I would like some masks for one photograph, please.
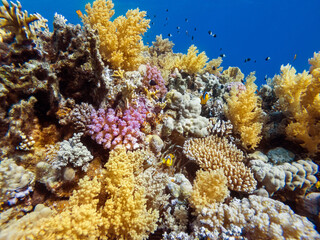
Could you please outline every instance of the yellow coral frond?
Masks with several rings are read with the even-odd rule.
[[[189,74],[193,74],[201,72],[205,66],[208,60],[208,58],[205,53],[206,52],[201,52],[199,55],[198,52],[199,52],[196,46],[192,45],[191,45],[188,50],[188,51],[187,55],[182,55],[177,61],[175,67],[176,67],[180,70],[183,70]]]

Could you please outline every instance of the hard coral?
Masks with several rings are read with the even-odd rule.
[[[244,156],[242,152],[233,144],[228,142],[227,138],[222,138],[215,136],[210,136],[205,138],[196,138],[190,139],[186,141],[183,148],[186,155],[189,159],[194,160],[205,170],[217,170],[222,169],[224,173],[228,180],[228,184],[229,189],[237,191],[250,192],[256,189],[256,182],[250,169],[245,166],[243,162]]]
[[[11,8],[9,4],[6,0],[2,0],[3,5],[0,9],[0,27],[5,29],[9,31],[15,35],[16,42],[19,44],[23,43],[23,41],[34,38],[34,34],[31,30],[29,25],[33,22],[40,19],[37,15],[33,14],[28,15],[27,11],[21,11],[22,7],[19,1],[17,1],[17,4],[11,2]]]
[[[97,141],[97,143],[102,144],[104,148],[108,149],[112,149],[116,147],[121,145],[125,146],[129,150],[137,149],[139,146],[139,142],[141,142],[144,137],[144,135],[140,130],[142,124],[146,118],[146,109],[142,106],[136,108],[131,106],[129,109],[125,110],[122,115],[119,111],[118,114],[114,109],[110,108],[106,110],[100,108],[97,112],[94,108],[91,114],[92,123],[88,126],[89,132],[93,139]]]
[[[314,57],[308,61],[311,65],[309,74],[306,70],[300,74],[296,74],[296,70],[289,65],[285,66],[281,66],[281,75],[276,75],[273,80],[273,83],[276,95],[279,99],[280,106],[281,108],[289,118],[290,122],[286,129],[286,133],[289,139],[299,142],[301,146],[307,149],[311,155],[320,152],[320,126],[319,122],[320,114],[320,98],[319,94],[320,90],[320,52],[318,53],[314,53]]]
[[[241,140],[243,144],[246,148],[253,149],[257,147],[261,139],[261,134],[263,123],[263,113],[262,109],[260,105],[260,99],[255,92],[256,92],[257,87],[254,83],[255,79],[252,72],[246,79],[245,90],[240,92],[238,87],[234,86],[231,91],[227,99],[227,106],[225,106],[225,112],[227,117],[232,123],[234,127],[235,132],[240,134]]]
[[[126,70],[133,70],[143,62],[143,58],[141,54],[144,48],[142,41],[142,35],[148,30],[150,20],[145,19],[146,13],[145,11],[140,12],[139,9],[131,10],[127,11],[126,16],[120,16],[112,22],[110,20],[114,14],[114,10],[112,9],[114,5],[111,0],[106,1],[104,0],[96,0],[92,6],[89,4],[86,5],[86,11],[88,15],[83,17],[84,22],[90,25],[93,29],[97,29],[98,31],[101,42],[100,46],[100,50],[103,60],[108,63],[114,68],[116,69],[120,68]]]

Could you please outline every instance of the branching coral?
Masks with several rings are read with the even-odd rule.
[[[262,109],[260,105],[260,98],[256,95],[257,86],[254,84],[255,78],[252,72],[246,79],[246,91],[239,91],[237,87],[233,87],[230,92],[230,94],[227,99],[227,106],[225,106],[225,112],[228,119],[233,123],[234,129],[236,133],[240,134],[243,145],[247,148],[253,149],[257,147],[261,139],[261,134],[263,123],[263,113]]]
[[[243,153],[233,144],[228,142],[227,138],[222,138],[215,136],[210,136],[205,138],[196,138],[187,140],[184,145],[184,152],[189,159],[194,160],[205,170],[217,170],[222,169],[224,173],[228,180],[228,186],[231,190],[248,192],[253,191],[256,187],[256,181],[253,176],[249,168],[246,167],[243,162],[244,158]]]
[[[110,20],[114,14],[113,6],[114,5],[111,0],[106,1],[104,0],[97,0],[92,4],[92,8],[90,4],[86,4],[86,11],[88,15],[83,17],[84,22],[90,25],[93,29],[97,29],[98,31],[101,42],[100,47],[100,51],[104,61],[110,64],[113,68],[117,69],[120,68],[126,70],[133,70],[143,62],[144,60],[141,54],[144,48],[142,41],[142,35],[148,30],[150,20],[145,19],[146,13],[145,11],[140,12],[139,9],[131,10],[127,11],[126,16],[120,16],[112,22]]]
[[[9,4],[6,0],[2,0],[3,5],[0,9],[0,27],[5,29],[9,31],[15,35],[16,41],[19,45],[20,44],[25,40],[34,38],[34,34],[31,30],[30,27],[30,23],[31,23],[39,19],[38,15],[32,14],[28,15],[27,11],[22,12],[22,7],[19,1],[17,1],[17,4],[11,2],[11,7]]]
[[[319,121],[320,117],[320,98],[319,94],[320,90],[320,52],[318,53],[314,53],[314,57],[308,61],[311,65],[309,74],[306,70],[300,74],[296,74],[296,70],[289,65],[285,66],[281,66],[281,75],[276,75],[273,80],[274,89],[277,97],[278,97],[281,108],[289,118],[290,122],[286,128],[286,133],[289,139],[293,140],[298,142],[312,154],[320,152],[320,125]]]
[[[188,48],[188,53],[185,55],[180,56],[177,60],[175,66],[176,67],[180,70],[182,70],[188,73],[189,74],[194,74],[202,71],[205,66],[207,62],[208,58],[205,53],[206,52],[201,52],[199,55],[198,52],[199,52],[196,46],[192,45]]]
[[[122,113],[120,112],[116,113],[114,109],[110,108],[106,110],[100,109],[97,111],[93,109],[91,115],[91,124],[88,126],[89,132],[93,139],[97,141],[97,143],[102,144],[104,148],[108,149],[112,149],[116,147],[121,145],[125,147],[130,150],[137,149],[139,146],[139,142],[143,141],[144,135],[140,129],[142,124],[146,119],[146,110],[144,106],[134,107],[130,106],[130,108],[126,110]]]

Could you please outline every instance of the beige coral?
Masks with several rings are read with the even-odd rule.
[[[234,144],[228,142],[226,138],[215,136],[210,136],[205,138],[195,138],[187,140],[184,145],[184,152],[188,158],[196,161],[200,166],[202,168],[206,170],[215,170],[222,169],[224,173],[228,180],[228,187],[232,190],[238,191],[249,192],[253,191],[256,187],[256,182],[250,169],[245,166],[243,162],[244,158],[242,151],[237,148]]]
[[[296,214],[286,205],[279,201],[269,198],[252,195],[241,200],[237,199],[232,200],[229,204],[220,204],[214,209],[204,208],[194,224],[195,229],[203,226],[210,231],[221,231],[221,228],[231,229],[234,225],[243,229],[249,239],[265,240],[266,239],[277,239],[281,240],[290,239],[294,240],[307,239],[320,239],[320,236],[314,228],[314,226],[306,217],[302,217]]]

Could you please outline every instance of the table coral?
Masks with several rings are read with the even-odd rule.
[[[225,107],[225,112],[228,119],[233,123],[234,129],[236,133],[240,134],[241,139],[242,143],[245,147],[249,149],[253,149],[257,147],[262,137],[261,135],[263,123],[263,110],[261,109],[260,98],[256,95],[257,86],[254,84],[255,78],[252,72],[246,79],[246,85],[245,83],[246,90],[239,92],[237,87],[233,87],[228,97],[227,95],[227,104]]]
[[[84,22],[90,25],[93,29],[97,29],[101,40],[100,49],[101,54],[105,62],[109,63],[112,67],[116,69],[120,68],[126,70],[134,70],[134,68],[140,65],[144,60],[141,54],[144,48],[142,41],[142,35],[148,30],[150,20],[145,19],[146,13],[145,11],[140,12],[139,9],[131,10],[127,12],[125,17],[121,16],[117,17],[113,22],[110,20],[114,14],[113,6],[114,5],[111,0],[106,1],[104,0],[96,0],[93,5],[87,4],[86,7],[87,16],[83,16]]]
[[[296,70],[288,64],[287,66],[281,66],[281,74],[274,77],[273,84],[276,95],[279,99],[279,103],[281,108],[286,114],[290,121],[285,130],[289,139],[300,143],[300,145],[308,150],[311,155],[320,152],[320,125],[318,120],[320,117],[320,98],[319,94],[320,90],[320,51],[319,53],[315,53],[313,58],[309,59],[309,63],[311,64],[310,73],[306,71],[300,74],[296,74]]]
[[[222,169],[224,173],[228,180],[227,184],[230,189],[237,191],[250,192],[256,189],[256,182],[250,169],[245,166],[243,162],[244,156],[242,152],[233,144],[228,142],[227,138],[223,138],[216,136],[210,136],[205,138],[196,138],[190,139],[186,141],[183,148],[185,154],[189,159],[194,160],[205,170],[217,170]]]

